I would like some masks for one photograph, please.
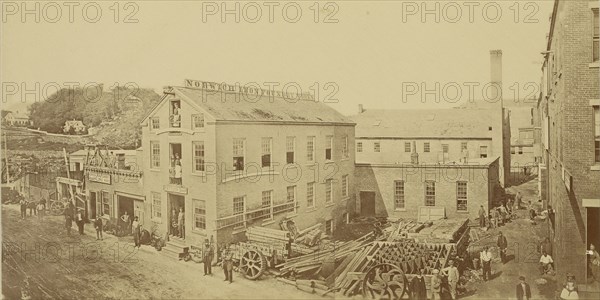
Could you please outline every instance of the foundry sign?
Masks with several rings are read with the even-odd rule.
[[[88,179],[93,182],[97,182],[105,184],[111,184],[111,175],[106,173],[101,173],[94,171],[88,171]]]
[[[223,83],[208,82],[188,79],[184,79],[184,83],[185,87],[205,90],[209,92],[214,92],[234,94],[242,94],[247,95],[250,97],[274,97],[283,98],[287,100],[314,100],[314,96],[309,93],[302,93],[302,87],[297,83],[292,82],[284,84],[280,90],[275,90],[276,86],[278,89],[281,83],[271,82],[263,83],[264,88],[258,83],[254,82],[243,85],[237,83],[234,85]]]

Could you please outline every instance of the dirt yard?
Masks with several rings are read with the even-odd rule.
[[[149,246],[143,246],[139,251],[132,247],[134,242],[125,238],[121,239],[105,234],[103,241],[96,241],[92,226],[87,224],[86,233],[82,238],[76,232],[76,226],[73,226],[72,237],[67,237],[62,217],[56,216],[46,217],[42,222],[31,216],[21,221],[17,205],[2,205],[2,241],[3,245],[2,268],[2,295],[7,299],[20,299],[23,280],[29,277],[31,295],[33,299],[55,298],[64,299],[103,298],[122,298],[139,299],[143,298],[226,299],[296,299],[323,298],[302,291],[273,279],[267,279],[260,281],[252,281],[241,278],[239,274],[234,273],[234,282],[230,284],[224,281],[224,276],[220,267],[213,267],[213,276],[203,276],[203,265],[192,262],[177,261],[164,256]]]

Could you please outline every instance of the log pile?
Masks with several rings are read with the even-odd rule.
[[[309,278],[321,272],[324,262],[331,261],[338,262],[344,260],[349,255],[359,250],[369,243],[372,239],[373,235],[369,233],[359,239],[347,242],[339,243],[332,243],[312,253],[298,257],[289,259],[284,263],[277,266],[280,270],[282,276],[291,276],[305,278]]]

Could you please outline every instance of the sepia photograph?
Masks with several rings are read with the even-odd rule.
[[[1,299],[408,299],[412,300],[499,299],[600,299],[600,0],[338,0],[1,0],[0,41],[1,129]]]

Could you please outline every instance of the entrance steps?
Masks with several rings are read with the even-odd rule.
[[[177,260],[181,259],[186,255],[189,250],[189,246],[187,246],[185,240],[178,237],[170,236],[168,241],[166,243],[165,247],[163,247],[161,253],[168,257],[170,257]]]

